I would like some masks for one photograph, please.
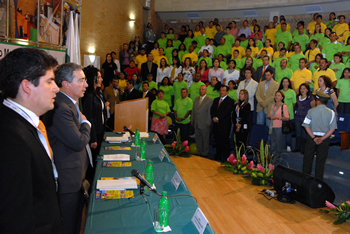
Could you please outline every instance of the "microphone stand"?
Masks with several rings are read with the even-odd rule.
[[[140,183],[140,193],[134,196],[134,198],[138,196],[142,195],[143,198],[146,204],[148,204],[148,202],[146,198],[145,199],[145,195],[148,196],[150,195],[144,193],[144,189],[145,185],[142,183]],[[128,199],[130,199],[129,197]]]

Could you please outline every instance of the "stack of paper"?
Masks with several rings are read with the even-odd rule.
[[[121,179],[117,180],[97,180],[97,182],[96,189],[103,190],[114,190],[133,189],[137,189],[137,184],[136,179]]]
[[[126,154],[109,154],[107,155],[103,155],[103,161],[130,161],[130,155]]]
[[[149,136],[150,135],[146,132],[140,132],[140,138],[148,138]]]
[[[110,143],[114,143],[127,142],[129,139],[125,134],[121,137],[106,137],[106,141],[108,141]]]

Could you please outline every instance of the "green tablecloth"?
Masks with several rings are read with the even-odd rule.
[[[152,223],[154,216],[154,209],[158,204],[160,197],[149,191],[145,191],[148,203],[147,205],[141,195],[128,199],[104,200],[95,200],[96,182],[102,177],[130,177],[132,169],[136,169],[142,174],[144,174],[147,161],[135,161],[135,148],[133,147],[129,150],[124,151],[120,150],[116,151],[108,150],[104,149],[105,146],[130,146],[130,143],[118,144],[110,144],[103,142],[101,147],[100,154],[130,154],[130,158],[132,163],[132,167],[102,167],[102,161],[97,161],[96,171],[92,187],[92,192],[89,203],[87,213],[84,233],[126,233],[130,234],[135,233],[155,233]],[[169,196],[181,194],[192,195],[187,187],[181,184],[176,192],[171,182],[171,179],[177,169],[172,161],[169,162],[165,157],[162,163],[158,156],[164,145],[158,143],[154,144],[151,140],[155,134],[150,132],[150,136],[147,140],[147,159],[153,160],[154,174],[154,183],[158,192],[167,191]],[[193,197],[183,196],[177,197],[168,197],[169,201],[169,224],[173,233],[197,233],[197,232],[191,220],[198,206]],[[106,136],[117,136],[116,133],[106,133]],[[204,233],[211,233],[209,225]],[[139,186],[137,190],[133,190],[135,195],[139,194]]]

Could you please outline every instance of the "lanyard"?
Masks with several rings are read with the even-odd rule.
[[[237,117],[239,117],[240,108],[244,105],[244,102],[241,102],[243,103],[239,106],[238,104],[236,108]]]

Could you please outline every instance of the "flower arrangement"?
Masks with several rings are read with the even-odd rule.
[[[241,157],[241,153],[240,153],[243,146],[242,144],[238,151],[236,146],[237,157],[236,157],[232,154],[228,157],[226,162],[221,163],[222,166],[223,164],[225,169],[233,171],[234,174],[247,174],[249,170],[251,170],[254,165],[254,163],[252,160],[249,164],[246,156],[244,153]]]
[[[188,153],[190,148],[189,149],[188,141],[181,142],[180,133],[180,129],[178,129],[176,137],[176,141],[173,141],[172,144],[168,144],[164,145],[170,156],[171,155],[186,157],[188,157],[191,155]]]
[[[324,212],[324,213],[328,213],[331,211],[338,216],[338,218],[333,224],[337,225],[345,222],[350,219],[350,201],[343,202],[342,204],[338,206],[338,207],[327,201],[326,202],[325,201],[326,205],[330,210],[320,210]]]
[[[273,178],[273,174],[274,166],[271,164],[272,160],[271,154],[269,153],[268,146],[264,146],[264,144],[263,139],[260,143],[260,147],[258,159],[259,163],[257,164],[257,168],[252,170],[251,171],[249,176],[253,178],[253,184],[258,185],[267,185],[272,178]]]

